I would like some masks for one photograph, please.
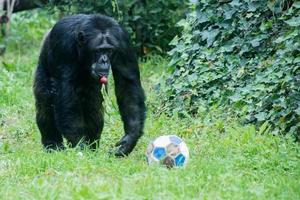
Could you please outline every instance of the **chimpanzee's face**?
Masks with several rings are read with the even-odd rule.
[[[112,49],[108,48],[99,47],[99,48],[94,50],[92,54],[93,54],[93,62],[91,66],[91,72],[92,76],[98,79],[104,76],[104,77],[108,77],[111,66],[110,59],[111,61]]]
[[[115,48],[115,38],[107,31],[103,33],[100,32],[96,34],[94,34],[92,38],[88,39],[88,41],[86,41],[86,46],[90,56],[89,56],[91,61],[89,65],[90,65],[90,71],[92,76],[98,80],[103,84],[106,84],[109,73],[111,66],[112,55],[113,55]],[[81,39],[83,38],[80,38],[82,33],[78,33],[80,34],[78,36],[80,40]],[[103,82],[100,80],[104,80]]]

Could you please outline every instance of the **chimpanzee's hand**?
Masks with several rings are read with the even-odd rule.
[[[116,149],[115,156],[118,157],[123,157],[128,155],[133,149],[136,145],[137,141],[137,138],[132,135],[128,134],[127,134],[122,137],[122,138],[117,144],[116,142],[117,151]]]

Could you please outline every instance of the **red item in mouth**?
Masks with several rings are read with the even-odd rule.
[[[108,80],[107,77],[103,76],[100,78],[100,83],[103,84],[107,84]]]

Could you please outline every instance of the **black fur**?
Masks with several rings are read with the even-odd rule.
[[[63,149],[63,136],[74,147],[81,141],[85,142],[93,148],[97,147],[103,127],[103,109],[102,105],[103,99],[101,92],[101,85],[98,79],[93,76],[92,65],[100,58],[92,49],[99,48],[96,52],[103,53],[105,49],[99,46],[107,45],[112,52],[109,57],[114,79],[117,101],[124,126],[125,134],[117,144],[118,148],[115,153],[116,156],[128,155],[133,149],[143,133],[143,129],[145,117],[145,99],[143,90],[141,86],[138,63],[131,46],[128,34],[124,30],[116,21],[109,17],[101,15],[76,15],[62,18],[45,37],[39,59],[39,62],[36,70],[34,84],[34,92],[36,103],[36,118],[38,127],[41,133],[41,137],[42,143],[46,149]]]

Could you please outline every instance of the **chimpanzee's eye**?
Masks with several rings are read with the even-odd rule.
[[[104,53],[103,50],[96,50],[95,52],[95,56],[98,58]]]
[[[113,52],[113,50],[111,49],[107,49],[107,53],[110,57]]]
[[[105,54],[109,57],[112,55],[113,51],[114,50],[110,48],[107,48],[103,49],[99,49],[95,51],[95,57],[98,58],[102,55]]]

